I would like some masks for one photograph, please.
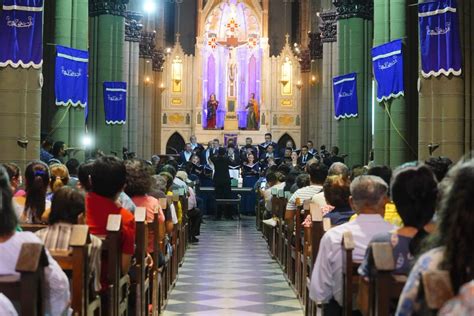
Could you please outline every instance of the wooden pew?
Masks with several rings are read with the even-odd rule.
[[[65,271],[70,271],[72,274],[72,295],[71,305],[74,315],[82,316],[89,315],[93,315],[97,312],[101,315],[101,303],[99,295],[93,290],[91,290],[94,281],[90,273],[90,258],[89,249],[90,241],[89,229],[87,225],[73,225],[69,242],[70,251],[56,251],[52,249],[49,250],[54,259],[58,262],[59,266]]]
[[[110,214],[107,223],[107,234],[102,248],[105,253],[106,251],[107,263],[107,282],[108,286],[107,290],[108,300],[108,304],[107,308],[109,316],[117,316],[126,315],[128,310],[128,303],[129,285],[130,279],[128,274],[126,273],[122,276],[121,265],[122,256],[121,245],[121,214]]]
[[[179,249],[181,241],[180,238],[181,224],[177,223],[179,224],[174,225],[174,229],[172,235],[171,242],[173,250],[172,257],[170,258],[171,262],[171,266],[170,287],[174,285],[176,281],[179,262]],[[173,204],[177,213],[178,209],[179,195],[173,193],[172,200]]]
[[[343,302],[342,306],[343,312],[343,316],[352,316],[353,298],[353,294],[358,292],[357,291],[360,277],[359,276],[357,270],[360,264],[353,262],[352,252],[353,252],[355,246],[352,234],[350,231],[345,231],[343,235],[342,241],[343,253],[342,257],[343,285]]]
[[[368,314],[370,315],[387,316],[392,314],[390,310],[391,304],[393,302],[397,302],[404,285],[406,281],[407,277],[402,275],[393,275],[393,271],[395,268],[395,262],[393,256],[393,252],[391,244],[387,242],[382,243],[379,242],[371,244],[372,252],[372,256],[369,260],[374,263],[370,272],[368,294]],[[364,306],[360,306],[361,310],[366,309]]]
[[[317,313],[318,304],[309,298],[309,292],[312,269],[315,263],[319,249],[320,242],[325,232],[331,228],[330,219],[323,217],[321,209],[314,204],[310,204],[310,209],[308,213],[305,209],[305,215],[311,214],[312,220],[312,227],[309,229],[305,228],[304,240],[303,269],[303,276],[304,282],[303,286],[305,290],[304,293],[303,300],[305,308],[305,315],[315,316]]]
[[[159,223],[159,213],[156,209],[153,219],[153,222],[149,224],[154,234],[152,259],[153,257],[153,267],[149,271],[149,278],[151,281],[151,298],[152,308],[151,315],[156,316],[161,313],[161,309],[165,301],[164,286],[166,263],[161,267],[159,267],[159,262],[160,254],[163,254],[164,248],[165,227],[165,223]],[[160,201],[160,205],[163,211],[166,211],[167,205],[167,199],[163,197]]]
[[[421,307],[424,307],[420,314],[425,315],[438,315],[438,312],[445,303],[450,299],[454,297],[454,293],[451,282],[450,278],[449,271],[426,271],[422,272],[421,279],[421,287],[422,295],[424,295],[426,301],[426,305]]]
[[[147,250],[149,233],[148,235],[148,225],[146,219],[146,213],[147,211],[145,207],[137,207],[135,211],[136,234],[135,241],[136,246],[135,251],[135,263],[130,270],[133,271],[131,280],[132,286],[132,292],[135,296],[135,315],[140,316],[148,315],[148,307],[150,303],[150,285],[149,270],[147,264]]]
[[[20,226],[23,231],[27,231],[35,233],[36,231],[49,227],[45,224],[29,224],[23,223],[25,224],[21,224]]]
[[[278,251],[277,256],[277,260],[284,271],[287,272],[287,262],[288,248],[290,244],[288,233],[288,228],[284,220],[285,211],[286,207],[286,203],[285,192],[282,190],[278,190],[276,202],[278,206],[277,205],[278,214],[277,237]]]
[[[266,225],[263,227],[268,228],[268,235],[270,243],[270,248],[273,258],[274,258],[278,260],[278,247],[279,249],[278,240],[278,234],[277,229],[279,229],[279,226],[273,227],[266,227]],[[278,191],[276,188],[272,188],[271,191],[272,198],[271,199],[271,206],[272,216],[275,218],[279,218],[279,206],[280,206],[278,202]]]
[[[295,243],[294,252],[292,252],[294,263],[294,278],[295,289],[301,302],[303,302],[304,292],[305,292],[304,281],[305,277],[304,277],[303,273],[305,262],[303,253],[304,245],[304,238],[302,238],[303,230],[301,213],[304,212],[303,218],[306,218],[307,213],[309,212],[310,204],[310,200],[302,201],[298,198],[296,201],[297,209],[295,216]]]
[[[20,273],[20,277],[13,275],[8,275],[0,276],[0,292],[10,299],[14,305],[20,306],[18,311],[20,315],[36,316],[40,316],[44,315],[45,303],[44,305],[45,296],[43,284],[44,280],[44,269],[48,264],[48,260],[43,245],[38,243],[23,243],[19,255],[16,265],[15,270]]]

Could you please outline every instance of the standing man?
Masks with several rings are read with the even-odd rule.
[[[304,167],[309,160],[313,158],[313,155],[309,153],[309,149],[308,146],[304,145],[301,148],[301,154],[299,158],[298,159],[298,164],[302,167]]]
[[[245,144],[240,150],[240,156],[242,161],[246,161],[244,160],[246,159],[248,154],[251,152],[254,154],[254,157],[258,157],[257,149],[253,144],[252,145],[253,141],[251,137],[247,137],[245,143]]]
[[[226,149],[222,147],[219,147],[217,156],[210,157],[210,159],[214,165],[214,176],[213,176],[215,191],[215,199],[228,199],[232,198],[231,185],[231,179],[229,174],[229,170],[230,160],[226,153]],[[226,218],[232,219],[232,214],[228,207],[223,209],[222,210],[219,206],[216,210],[216,218],[217,220],[221,219],[223,213]]]
[[[307,141],[308,153],[310,154],[314,157],[318,156],[318,152],[316,148],[314,148],[314,145],[312,141],[310,140]]]
[[[199,156],[201,156],[202,151],[204,151],[204,147],[201,144],[197,143],[197,139],[195,135],[191,135],[190,138],[190,142],[193,153]]]
[[[191,143],[186,143],[185,148],[185,150],[180,153],[180,164],[184,164],[188,162],[193,154],[193,152],[192,148]]]
[[[273,142],[272,139],[272,134],[270,133],[266,133],[265,136],[265,142],[259,145],[261,148],[262,149],[261,152],[264,153],[269,145],[273,145],[273,147],[274,151],[278,151],[278,147],[277,143]]]

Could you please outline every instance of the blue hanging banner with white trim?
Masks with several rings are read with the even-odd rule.
[[[402,40],[397,40],[372,48],[372,54],[373,68],[375,79],[377,82],[377,101],[379,102],[404,95],[404,74],[402,48]]]
[[[459,28],[459,20],[457,12],[456,0],[440,0],[438,1],[419,4],[418,9],[421,51],[422,71],[422,76],[426,78],[433,76],[437,77],[442,74],[446,76],[452,74],[460,77],[462,61]]]
[[[105,116],[106,124],[113,125],[121,124],[125,124],[126,120],[126,82],[103,82],[104,90],[104,102]]]
[[[357,73],[351,73],[333,78],[333,88],[335,107],[335,118],[338,120],[342,118],[358,117],[358,109],[357,86]]]
[[[42,32],[43,22],[43,0],[3,0],[3,4],[2,11],[0,15],[0,67],[5,67],[10,66],[14,68],[22,67],[23,68],[28,68],[32,67],[36,69],[41,68],[43,60]]]
[[[87,105],[88,95],[88,52],[58,45],[56,47],[57,52],[56,57],[55,82],[55,87],[56,105],[62,105],[64,106],[71,105],[75,107],[79,106],[83,108]]]

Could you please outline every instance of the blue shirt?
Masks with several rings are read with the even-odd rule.
[[[49,161],[49,160],[53,158],[53,155],[51,154],[47,151],[42,148],[40,150],[40,160],[46,163],[47,165]]]

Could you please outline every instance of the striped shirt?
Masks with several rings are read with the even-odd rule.
[[[310,199],[316,194],[320,192],[322,192],[323,188],[321,185],[311,185],[299,189],[294,193],[288,201],[286,209],[289,210],[296,210],[297,208],[296,203],[296,199],[299,198],[301,202]]]

